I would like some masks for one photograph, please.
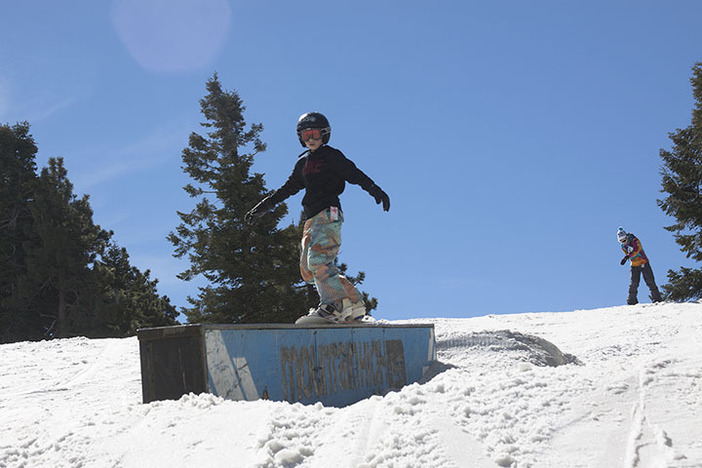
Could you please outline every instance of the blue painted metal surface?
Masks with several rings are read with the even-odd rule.
[[[261,325],[197,325],[202,342],[201,348],[206,391],[230,400],[256,400],[261,398],[307,404],[321,402],[327,406],[344,406],[376,394],[380,394],[420,380],[435,358],[435,342],[433,325],[345,325],[323,326]],[[152,358],[158,354],[159,340],[172,340],[179,334],[173,328],[187,328],[183,331],[192,339],[193,333],[192,326],[139,330],[139,337],[142,347],[142,379],[145,402],[157,399],[162,390],[157,388],[159,381],[174,381],[178,378],[155,378],[144,374],[159,367]],[[188,375],[187,369],[172,369],[176,377]],[[175,352],[172,342],[167,348],[170,355]],[[162,337],[158,330],[169,330],[168,335]]]

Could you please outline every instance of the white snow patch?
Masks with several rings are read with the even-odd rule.
[[[436,327],[438,361],[425,380],[381,397],[375,396],[344,408],[267,401],[235,402],[207,394],[184,396],[178,400],[142,404],[138,342],[136,338],[91,340],[82,338],[0,345],[0,468],[13,467],[329,467],[603,467],[702,467],[702,305],[694,303],[627,306],[576,312],[497,315],[467,319],[420,319],[395,323],[433,322]],[[547,362],[555,351],[543,353],[531,342],[514,348],[506,338],[505,331],[547,339],[572,362],[554,367]]]

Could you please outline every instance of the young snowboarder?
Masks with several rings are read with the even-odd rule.
[[[307,315],[299,318],[297,324],[325,324],[360,320],[367,314],[360,291],[346,278],[340,274],[335,261],[340,248],[343,217],[339,196],[344,191],[346,182],[358,185],[374,197],[377,204],[382,204],[383,210],[388,211],[391,204],[388,195],[338,150],[328,145],[331,132],[329,121],[322,113],[311,112],[302,115],[297,122],[297,133],[300,144],[308,149],[299,157],[290,176],[283,186],[260,202],[245,215],[246,222],[253,222],[271,210],[278,204],[305,188],[305,194],[302,203],[306,220],[304,225],[301,246],[300,268],[302,277],[307,283],[314,283],[320,298],[320,304]]]
[[[650,297],[653,302],[659,302],[663,300],[655,282],[654,275],[649,260],[646,255],[638,238],[632,234],[627,232],[620,226],[617,231],[617,238],[625,255],[620,264],[624,265],[628,259],[631,265],[631,280],[628,293],[627,304],[632,305],[638,304],[637,293],[641,275],[643,273],[644,280],[651,293]]]

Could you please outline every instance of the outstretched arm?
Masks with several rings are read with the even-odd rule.
[[[349,159],[339,153],[339,157],[335,160],[336,168],[346,181],[360,186],[372,196],[373,196],[377,204],[382,204],[383,210],[387,212],[390,207],[390,203],[389,196],[378,186],[362,171]]]
[[[279,203],[291,196],[299,192],[304,186],[302,182],[297,175],[297,164],[296,167],[284,185],[271,195],[266,197],[248,212],[246,214],[244,218],[247,223],[252,224],[274,208]]]

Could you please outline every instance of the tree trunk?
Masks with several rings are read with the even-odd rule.
[[[65,294],[65,290],[63,284],[63,272],[59,272],[58,291],[58,313],[57,320],[58,324],[57,329],[57,338],[65,338],[67,333],[66,300]]]

